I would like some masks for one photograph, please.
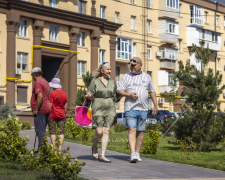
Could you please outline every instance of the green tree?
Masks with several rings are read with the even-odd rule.
[[[14,118],[16,117],[16,116],[14,112],[12,107],[10,106],[8,102],[7,101],[4,105],[0,105],[0,120],[5,119],[3,120],[7,120],[9,117],[9,113],[13,119]]]
[[[82,75],[82,78],[85,84],[85,87],[80,87],[82,88],[78,89],[77,94],[77,101],[76,99],[75,104],[72,105],[76,106],[82,106],[83,103],[85,99],[85,97],[87,90],[88,89],[91,82],[94,77],[93,78],[92,72],[91,74],[88,70],[87,73],[84,75]],[[86,102],[86,106],[90,106],[90,102],[88,99]]]
[[[192,50],[195,54],[196,58],[201,61],[201,68],[200,72],[194,65],[187,64],[185,67],[182,61],[179,62],[179,71],[175,73],[173,78],[174,82],[172,83],[174,87],[170,93],[167,93],[167,98],[178,94],[179,90],[176,92],[176,87],[180,84],[185,87],[187,96],[186,103],[182,108],[182,113],[183,117],[176,122],[175,127],[175,132],[177,140],[188,138],[186,137],[191,137],[194,143],[199,144],[203,141],[203,150],[206,151],[215,146],[219,144],[222,140],[225,133],[225,117],[222,113],[216,116],[214,111],[216,111],[218,105],[217,101],[220,95],[223,91],[225,89],[225,85],[218,86],[222,81],[222,75],[219,71],[215,72],[211,67],[206,72],[205,67],[209,60],[209,57],[211,53],[208,48],[204,48],[205,43],[202,39],[200,42],[200,48],[193,44]],[[170,100],[174,100],[174,98],[170,98]]]

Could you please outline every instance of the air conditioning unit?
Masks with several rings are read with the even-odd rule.
[[[160,51],[156,53],[156,56],[161,57],[161,52]]]
[[[165,98],[159,98],[159,103],[164,103],[165,102]]]
[[[17,75],[21,75],[22,71],[21,69],[16,69],[15,74]]]

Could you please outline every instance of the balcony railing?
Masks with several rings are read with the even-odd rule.
[[[171,69],[176,68],[176,61],[174,60],[160,60],[160,67],[163,68],[167,68]]]
[[[169,50],[161,50],[160,53],[161,51],[161,55],[160,59],[167,59],[178,60],[178,52],[177,51]]]
[[[190,19],[190,23],[193,24],[203,26],[203,19],[202,18],[192,17]]]

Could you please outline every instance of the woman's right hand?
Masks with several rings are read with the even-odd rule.
[[[92,99],[92,95],[88,92],[86,92],[85,98],[87,98],[91,100]]]

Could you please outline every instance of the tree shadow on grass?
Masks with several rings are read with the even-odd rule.
[[[170,146],[164,146],[166,147],[161,147],[162,149],[171,150],[178,150],[180,148],[176,147]]]

